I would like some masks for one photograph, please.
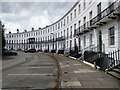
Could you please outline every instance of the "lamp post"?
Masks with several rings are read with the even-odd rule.
[[[70,40],[70,52],[69,52],[71,56],[71,48],[72,40]]]
[[[64,37],[64,48],[63,46],[64,49],[64,53],[65,51],[65,34]]]
[[[54,51],[53,53],[54,49],[54,33],[51,33],[52,36],[53,34],[53,46],[52,57],[54,56]]]
[[[79,38],[77,37],[73,40],[75,40],[74,43],[75,44],[74,47],[75,53],[79,54],[78,53],[77,41],[75,41]]]

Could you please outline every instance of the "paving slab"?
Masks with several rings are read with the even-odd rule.
[[[54,58],[59,62],[61,79],[61,83],[60,87],[64,89],[65,88],[72,88],[72,90],[74,90],[74,88],[87,88],[87,90],[91,89],[102,88],[102,89],[107,88],[111,88],[113,89],[118,88],[116,89],[120,88],[119,82],[120,82],[119,80],[115,78],[110,76],[104,72],[100,70],[92,69],[94,68],[80,61],[71,59],[71,58],[55,54],[54,53]],[[66,72],[68,73],[65,73]]]

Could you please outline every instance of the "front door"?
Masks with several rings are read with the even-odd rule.
[[[79,52],[81,49],[81,38],[79,36],[78,40],[79,44]]]
[[[102,52],[102,33],[103,32],[99,31],[98,42],[98,51],[101,52]]]

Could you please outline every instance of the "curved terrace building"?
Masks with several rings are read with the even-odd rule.
[[[100,0],[88,0],[90,1],[84,0],[79,0],[79,1],[74,4],[74,5],[61,19],[54,23],[50,25],[43,28],[39,28],[38,30],[34,30],[34,28],[30,31],[19,32],[19,29],[17,29],[17,33],[13,33],[9,32],[10,33],[6,34],[6,48],[8,49],[12,49],[19,50],[19,49],[23,50],[27,49],[34,48],[38,50],[50,50],[48,51],[54,50],[58,51],[59,50],[65,50],[65,52],[72,50],[75,51],[76,49],[80,51],[91,50],[95,51],[106,52],[107,53],[116,49],[120,48],[120,0],[111,0],[113,1],[107,0],[104,1]]]

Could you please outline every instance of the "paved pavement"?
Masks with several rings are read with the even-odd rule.
[[[54,88],[57,84],[57,83],[59,84],[59,88],[65,89],[68,88],[73,90],[78,88],[78,90],[80,89],[87,88],[87,90],[91,88],[91,89],[100,88],[105,89],[110,88],[107,90],[119,90],[114,88],[120,88],[120,81],[119,81],[111,76],[107,75],[105,72],[98,70],[93,69],[91,66],[87,65],[80,61],[74,60],[64,56],[60,55],[54,54],[54,61],[51,54],[43,53],[36,53],[30,54],[20,53],[20,55],[21,56],[12,58],[13,59],[5,60],[3,63],[3,65],[7,65],[8,66],[4,66],[2,76],[3,74],[3,90],[32,90],[30,89],[38,90],[48,88]],[[57,81],[58,78],[59,80],[59,82],[55,82]],[[60,76],[57,78],[58,74]],[[59,64],[59,67],[56,65]],[[15,58],[16,58],[18,59],[16,60]],[[55,61],[56,59],[56,63]],[[59,71],[58,69],[59,68]],[[111,88],[113,89],[110,89]]]
[[[54,88],[56,86],[57,74],[56,75],[57,71],[57,67],[56,63],[54,59],[41,53],[42,54],[38,53],[29,54],[31,53],[28,54],[22,53],[21,54],[20,56],[17,56],[22,58],[19,58],[19,59],[16,57],[18,60],[16,60],[15,57],[12,57],[15,59],[11,59],[11,61],[10,61],[9,60],[4,62],[4,64],[9,64],[9,62],[11,63],[10,65],[6,66],[4,66],[2,76],[3,74],[2,81],[2,86],[3,90],[33,90],[37,89],[37,90],[49,88]],[[23,59],[25,60],[23,60],[20,62],[21,59]],[[24,58],[28,58],[26,59]],[[15,60],[17,61],[13,61]]]
[[[116,87],[117,89],[118,90],[118,87],[120,90],[120,81],[116,79],[102,71],[93,69],[94,68],[90,66],[83,63],[83,62],[71,59],[67,57],[60,55],[55,54],[54,57],[59,63],[60,67],[60,82],[61,82],[59,86],[61,87],[59,88],[73,88],[71,89],[76,88],[93,88],[91,89],[96,88],[109,88],[109,90],[115,90]]]

